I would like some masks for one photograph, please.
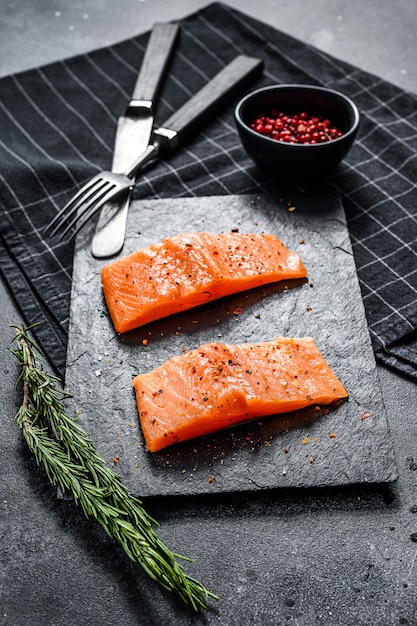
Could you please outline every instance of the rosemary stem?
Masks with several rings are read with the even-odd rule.
[[[140,500],[129,493],[118,475],[113,472],[98,453],[82,427],[66,413],[63,400],[70,395],[57,388],[57,384],[61,382],[58,378],[43,370],[39,364],[38,350],[28,334],[31,327],[15,327],[18,349],[11,349],[22,369],[19,378],[23,383],[23,401],[15,419],[26,442],[38,465],[43,467],[51,484],[59,486],[63,493],[71,493],[87,518],[92,518],[101,524],[108,536],[119,542],[126,554],[135,562],[141,565],[148,575],[165,589],[177,593],[182,600],[196,611],[200,608],[207,609],[206,598],[218,598],[198,581],[188,576],[176,559],[191,560],[174,553],[162,542],[152,526],[158,523],[145,510]]]

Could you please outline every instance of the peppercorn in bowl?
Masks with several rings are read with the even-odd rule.
[[[294,180],[310,182],[328,176],[344,158],[351,148],[359,128],[360,116],[358,108],[352,100],[342,93],[331,89],[310,85],[292,84],[294,85],[274,85],[258,89],[244,96],[237,105],[235,111],[235,120],[241,141],[247,153],[259,168],[269,173],[277,180],[283,176]]]

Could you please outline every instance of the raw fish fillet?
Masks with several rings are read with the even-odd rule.
[[[280,337],[273,341],[251,344],[247,343],[235,345],[218,343],[210,343],[170,359],[153,371],[136,376],[133,380],[141,426],[148,450],[155,452],[175,443],[202,436],[255,418],[297,410],[310,405],[328,405],[346,397],[348,393],[329,366],[311,337],[295,339]]]
[[[102,286],[107,306],[116,332],[123,333],[153,321],[203,304],[219,298],[273,282],[306,277],[307,272],[299,255],[288,250],[276,235],[266,234],[262,235],[233,233],[217,234],[193,232],[173,236],[105,265],[101,272]]]

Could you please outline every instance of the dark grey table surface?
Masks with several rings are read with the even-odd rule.
[[[417,624],[417,544],[411,540],[417,529],[417,454],[416,385],[382,368],[378,368],[400,476],[395,485],[320,491],[286,492],[179,500],[164,499],[150,502],[148,509],[161,523],[159,534],[171,548],[194,559],[186,570],[220,595],[222,600],[210,603],[209,613],[197,616],[185,609],[175,598],[156,587],[94,523],[87,522],[71,504],[62,502],[34,469],[13,420],[20,400],[15,388],[16,364],[6,349],[13,335],[9,325],[19,321],[19,314],[4,286],[0,283],[0,332],[1,444],[0,551],[0,622],[9,626],[138,624],[309,625]],[[417,92],[417,70],[415,44],[417,12],[414,0],[350,0],[291,0],[263,0],[253,3],[243,0],[229,0],[228,4],[407,89]],[[70,3],[59,0],[7,0],[2,3],[0,19],[0,76],[5,75],[113,43],[149,29],[155,21],[180,18],[208,4],[199,0],[117,0],[74,0]]]

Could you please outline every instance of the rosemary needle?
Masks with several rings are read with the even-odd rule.
[[[21,371],[18,381],[23,382],[23,401],[15,419],[30,450],[39,466],[43,466],[50,482],[61,489],[62,493],[71,493],[87,518],[92,518],[99,522],[110,537],[118,541],[128,556],[135,562],[140,564],[152,579],[156,581],[166,589],[177,593],[183,601],[194,609],[207,608],[206,601],[208,597],[218,598],[200,583],[186,574],[176,559],[191,560],[172,552],[159,538],[153,527],[158,524],[145,510],[140,500],[129,493],[118,475],[108,468],[83,429],[74,418],[66,414],[64,400],[71,395],[59,389],[60,379],[45,371],[40,365],[40,352],[28,334],[33,327],[15,326],[18,349],[9,349],[17,358]]]

